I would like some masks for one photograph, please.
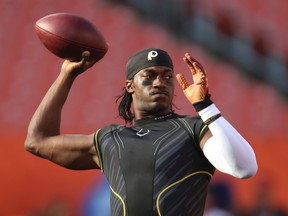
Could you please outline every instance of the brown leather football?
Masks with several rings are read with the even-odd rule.
[[[40,40],[45,46],[49,50],[57,56],[61,58],[70,60],[72,61],[81,59],[81,56],[84,51],[90,51],[90,56],[94,59],[99,60],[104,57],[104,56],[108,50],[108,45],[106,41],[101,33],[91,22],[84,18],[80,16],[68,13],[56,13],[44,17],[38,20],[35,25],[35,29],[36,33]]]

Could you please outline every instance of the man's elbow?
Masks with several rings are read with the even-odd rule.
[[[24,149],[29,152],[33,154],[37,155],[37,151],[35,139],[34,139],[29,136],[27,136],[25,141],[24,144]]]
[[[243,179],[247,179],[252,177],[255,176],[258,170],[258,166],[257,163],[253,163],[255,164],[251,164],[248,166],[243,168],[243,167],[239,169],[238,170],[238,171],[234,173],[234,175],[236,178]]]

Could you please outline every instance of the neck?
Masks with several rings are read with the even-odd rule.
[[[135,112],[135,120],[138,120],[146,118],[154,118],[156,120],[165,118],[172,115],[172,113],[173,113],[171,109],[168,109],[170,110],[166,110],[161,112],[144,112],[146,111],[140,112]]]

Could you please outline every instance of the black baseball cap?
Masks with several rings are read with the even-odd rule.
[[[133,78],[133,76],[141,70],[149,67],[156,66],[166,66],[172,69],[173,71],[173,63],[168,53],[165,51],[161,49],[157,48],[146,48],[148,49],[143,49],[137,52],[130,57],[127,62],[126,67],[126,79],[129,80]]]

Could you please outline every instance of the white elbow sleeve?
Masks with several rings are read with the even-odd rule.
[[[258,168],[255,155],[253,149],[249,144],[238,132],[224,117],[219,117],[219,111],[214,104],[213,104],[200,111],[199,114],[204,122],[210,122],[208,126],[213,136],[207,140],[204,146],[203,151],[208,160],[213,164],[215,168],[222,172],[229,174],[238,178],[247,178],[252,176],[256,174]],[[216,120],[213,119],[213,116],[218,116]]]

